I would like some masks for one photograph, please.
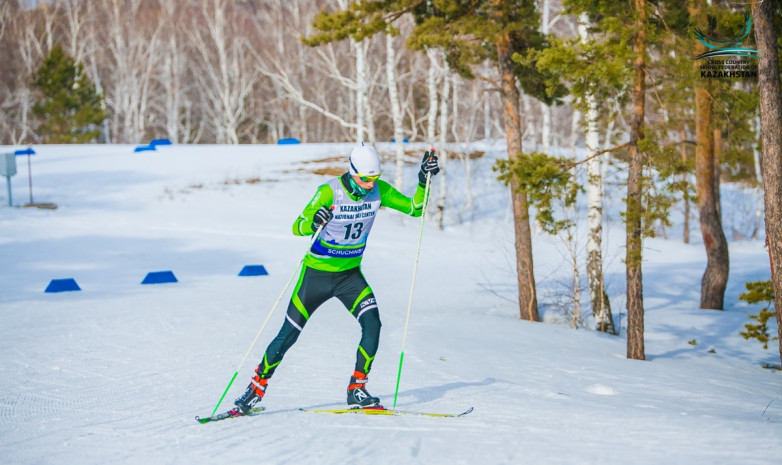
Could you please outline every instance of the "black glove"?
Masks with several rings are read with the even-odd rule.
[[[426,151],[422,161],[421,166],[419,173],[419,183],[425,186],[427,177],[427,173],[429,173],[433,176],[439,173],[440,169],[438,161],[438,158],[435,154],[435,150],[433,147],[430,151]]]
[[[328,207],[322,206],[314,215],[313,219],[312,228],[313,231],[317,231],[320,226],[326,227],[325,226],[333,217],[332,211]]]

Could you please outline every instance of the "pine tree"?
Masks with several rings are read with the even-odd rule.
[[[659,37],[659,48],[664,51],[649,64],[654,93],[650,103],[657,106],[659,117],[653,120],[647,130],[647,139],[656,142],[645,147],[651,163],[663,184],[658,200],[670,203],[674,196],[680,197],[684,205],[686,233],[688,229],[690,199],[696,199],[708,262],[702,279],[701,308],[722,309],[729,268],[728,244],[722,225],[720,203],[720,179],[743,180],[754,172],[752,156],[754,136],[750,126],[757,104],[753,82],[704,78],[698,70],[706,62],[692,59],[707,48],[694,35],[696,29],[722,37],[729,37],[744,26],[744,11],[734,10],[729,2],[692,0],[688,3],[666,3],[656,10],[656,15],[661,19],[663,35]],[[696,184],[689,182],[694,172]],[[693,186],[697,195],[693,197]]]
[[[522,147],[519,101],[521,90],[547,104],[558,103],[563,91],[548,74],[537,69],[534,60],[514,59],[530,50],[547,47],[546,36],[539,31],[540,20],[535,1],[530,0],[486,0],[482,1],[418,2],[413,9],[417,26],[407,41],[410,48],[422,50],[431,47],[441,48],[446,54],[449,66],[455,72],[468,79],[474,78],[473,68],[487,60],[499,70],[499,82],[492,82],[502,101],[504,127],[507,141],[508,167],[519,167],[518,161],[530,155],[523,154]],[[524,173],[510,173],[510,177],[506,179],[511,189],[514,219],[519,311],[523,320],[538,321],[537,298],[532,256],[532,246],[529,211],[531,203],[536,201],[522,181]],[[502,173],[503,164],[497,165]],[[551,91],[547,92],[547,82]]]
[[[84,72],[82,65],[66,54],[58,43],[52,49],[32,79],[32,86],[40,92],[40,98],[33,107],[33,112],[39,120],[37,133],[45,143],[86,143],[94,140],[101,134],[97,127],[107,116],[101,107],[102,98]]]
[[[778,41],[774,21],[780,19],[778,6],[768,1],[753,0],[752,5],[752,12],[756,45],[759,52],[758,84],[760,97],[761,133],[763,156],[763,178],[765,194],[765,211],[766,234],[768,242],[775,299],[775,306],[778,329],[780,358],[782,359],[782,273],[774,269],[774,264],[782,263],[782,91],[780,87],[780,68],[777,47]]]
[[[722,309],[725,289],[728,277],[729,261],[727,241],[722,228],[719,204],[719,166],[714,140],[714,127],[712,123],[714,95],[710,81],[698,80],[695,84],[695,124],[696,144],[695,155],[696,189],[700,223],[707,254],[707,266],[702,279],[701,292],[701,308],[714,309]],[[709,21],[704,0],[691,0],[690,6],[692,22],[695,26],[708,31]],[[696,55],[705,52],[706,46],[699,42],[695,49]]]

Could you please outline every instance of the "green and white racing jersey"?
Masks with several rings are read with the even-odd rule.
[[[349,173],[337,178],[333,178],[319,187],[312,199],[292,225],[293,234],[302,236],[313,235],[312,223],[315,212],[322,207],[333,207],[333,217],[322,230],[304,260],[304,266],[324,271],[342,271],[359,266],[375,217],[381,206],[388,207],[415,217],[421,216],[423,210],[425,193],[424,187],[419,184],[413,198],[407,197],[383,180],[377,180],[372,190],[363,197],[354,197],[346,186],[349,182]]]

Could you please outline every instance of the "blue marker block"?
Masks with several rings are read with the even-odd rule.
[[[156,151],[156,150],[155,146],[151,145],[148,145],[144,146],[137,146],[134,150],[135,153],[139,152],[148,151]]]
[[[157,272],[149,272],[141,283],[142,284],[155,284],[170,283],[174,283],[178,282],[172,271],[159,271]]]
[[[45,290],[46,293],[54,293],[72,291],[81,291],[81,289],[73,278],[68,278],[64,279],[52,279],[49,284]]]
[[[172,145],[172,142],[168,139],[155,139],[151,141],[149,145],[153,147],[158,146],[168,145]]]
[[[282,138],[284,139],[279,139],[277,143],[279,145],[283,145],[300,144],[299,140],[295,138]]]
[[[239,276],[261,276],[268,275],[267,271],[263,265],[245,265],[238,275]]]
[[[17,150],[13,153],[17,156],[22,155],[34,155],[37,153],[31,148],[26,148],[28,149],[23,149]]]

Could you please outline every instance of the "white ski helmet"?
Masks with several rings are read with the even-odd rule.
[[[350,166],[349,171],[351,175],[374,176],[378,176],[381,174],[380,159],[375,149],[369,146],[360,145],[352,150],[349,157],[349,162]]]

